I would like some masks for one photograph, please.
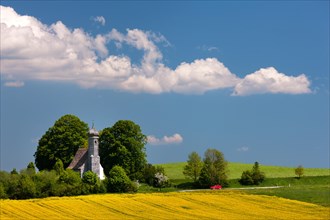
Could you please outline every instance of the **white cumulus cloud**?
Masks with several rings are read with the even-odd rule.
[[[249,95],[259,93],[288,93],[293,94],[310,93],[310,83],[305,75],[294,77],[279,73],[273,68],[262,69],[241,79],[230,71],[222,62],[215,58],[197,59],[189,63],[183,62],[173,69],[163,63],[163,55],[158,45],[171,46],[168,40],[161,34],[137,29],[127,29],[124,33],[114,29],[105,34],[99,34],[93,37],[80,28],[71,29],[60,21],[50,25],[43,24],[35,17],[17,14],[13,8],[0,6],[1,14],[1,36],[0,40],[1,60],[1,71],[2,79],[20,82],[28,80],[39,80],[63,82],[68,82],[79,85],[84,88],[96,88],[119,90],[137,93],[142,92],[156,94],[170,92],[192,94],[202,94],[210,90],[233,89],[233,95]],[[119,49],[125,44],[143,52],[143,56],[140,63],[134,65],[128,55],[114,55],[109,52],[108,45],[111,41]],[[102,24],[106,24],[104,17],[98,15],[95,19]]]
[[[233,95],[239,95],[241,96],[254,94],[273,93],[300,94],[311,93],[310,87],[310,83],[307,77],[303,74],[296,77],[290,76],[280,73],[273,67],[263,68],[253,73],[246,76],[235,86]]]
[[[182,142],[183,142],[183,137],[179,134],[177,133],[171,136],[165,136],[161,138],[158,138],[152,135],[148,136],[147,135],[148,142],[149,144],[154,145],[163,145],[174,144],[178,144]]]
[[[93,19],[94,21],[99,23],[103,26],[104,26],[106,21],[104,17],[102,16],[95,16],[97,17],[93,17]]]

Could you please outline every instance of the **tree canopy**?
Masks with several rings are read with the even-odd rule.
[[[204,155],[204,162],[199,179],[199,182],[201,186],[206,187],[217,184],[226,185],[228,184],[227,179],[227,175],[228,171],[227,166],[227,162],[224,157],[223,153],[215,149],[207,149]]]
[[[193,179],[196,183],[198,179],[200,175],[200,174],[203,164],[203,163],[200,156],[199,156],[197,152],[192,152],[188,157],[187,164],[184,168],[183,174],[188,177],[192,179]]]
[[[130,178],[133,179],[137,178],[141,173],[146,163],[146,159],[145,146],[147,140],[146,136],[142,132],[140,126],[131,121],[127,120],[121,120],[116,122],[113,127],[109,127],[102,130],[99,140],[99,153],[102,166],[106,175],[109,175],[110,170],[115,166],[118,165],[122,167]]]
[[[36,167],[40,170],[51,170],[55,164],[59,158],[63,163],[64,167],[67,167],[70,163],[79,147],[83,146],[87,142],[88,134],[88,125],[77,117],[73,115],[65,115],[58,119],[52,127],[49,128],[39,141],[35,155],[34,153]]]

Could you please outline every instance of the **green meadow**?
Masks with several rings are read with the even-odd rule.
[[[283,186],[280,188],[275,188],[271,189],[263,188],[255,188],[256,186],[241,186],[238,181],[243,171],[252,169],[253,164],[235,163],[231,162],[228,164],[229,174],[229,187],[225,190],[239,190],[245,193],[250,194],[268,195],[307,202],[329,207],[330,207],[330,169],[324,168],[304,168],[304,176],[299,179],[296,176],[294,171],[296,167],[272,166],[260,165],[260,170],[265,173],[266,177],[265,181],[256,187]],[[174,188],[166,190],[177,190],[189,188],[193,188],[191,180],[185,178],[182,172],[186,162],[180,162],[176,163],[160,164],[164,168],[167,175],[171,180]]]
[[[295,177],[294,171],[296,167],[273,166],[265,165],[260,164],[260,170],[266,174],[266,178],[272,178],[291,177]],[[187,162],[176,162],[178,163],[158,164],[164,168],[166,173],[169,178],[177,180],[180,179],[186,179],[182,172]],[[240,178],[243,171],[252,169],[253,164],[245,164],[241,163],[229,162],[228,166],[229,172],[229,179],[236,179]],[[330,176],[330,169],[322,168],[304,168],[304,176]]]

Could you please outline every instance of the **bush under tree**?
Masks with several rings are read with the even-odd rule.
[[[83,184],[82,190],[82,194],[88,194],[93,193],[104,192],[106,191],[104,187],[103,189],[103,185],[102,183],[95,173],[91,171],[84,172],[82,180]]]
[[[106,181],[107,189],[108,192],[133,192],[137,191],[137,189],[135,185],[129,178],[126,174],[124,169],[120,166],[117,165],[113,167],[112,168],[109,173],[108,177]]]
[[[169,185],[169,178],[162,172],[157,172],[154,177],[154,186],[159,188],[160,190],[165,187]]]
[[[142,178],[141,182],[145,183],[151,186],[154,186],[155,184],[155,177],[156,173],[165,173],[165,171],[163,167],[161,166],[155,166],[151,164],[146,164],[142,172]]]

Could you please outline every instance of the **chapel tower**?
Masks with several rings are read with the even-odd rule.
[[[103,169],[100,162],[99,149],[99,134],[97,130],[93,127],[89,130],[88,135],[88,152],[87,163],[85,168],[86,170],[90,170],[95,173],[97,174],[97,175],[100,179],[104,179],[104,176]]]

